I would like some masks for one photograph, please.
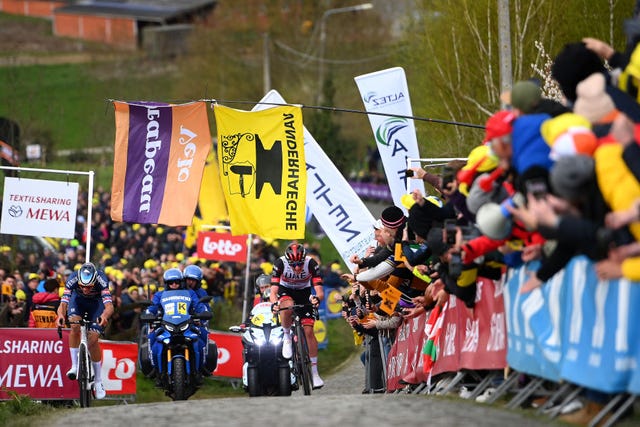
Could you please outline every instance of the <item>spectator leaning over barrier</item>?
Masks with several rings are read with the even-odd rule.
[[[57,310],[61,299],[59,293],[60,286],[58,279],[48,279],[45,283],[45,292],[41,292],[34,295],[32,308],[30,313],[28,327],[44,328],[55,328],[56,326]]]

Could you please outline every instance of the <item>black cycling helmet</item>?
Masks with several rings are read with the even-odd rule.
[[[78,272],[78,284],[83,287],[92,287],[97,276],[97,271],[95,266],[92,262],[87,262],[81,266]]]
[[[184,289],[184,284],[183,275],[181,271],[177,268],[172,268],[167,270],[166,270],[163,276],[164,286],[165,286],[165,290],[169,289],[169,285],[174,283],[178,283],[180,285],[180,289]]]
[[[287,246],[285,253],[285,257],[289,263],[299,263],[304,262],[306,255],[306,250],[302,244],[296,243],[292,243]]]

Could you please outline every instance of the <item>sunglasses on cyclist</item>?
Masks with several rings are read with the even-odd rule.
[[[304,261],[297,261],[295,262],[290,262],[290,265],[293,267],[300,267],[304,265]]]

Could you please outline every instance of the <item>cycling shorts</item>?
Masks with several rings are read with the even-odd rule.
[[[96,319],[101,316],[104,310],[104,305],[101,298],[86,298],[73,291],[71,295],[67,312],[68,317],[75,316],[83,317],[86,313],[89,319],[94,320],[88,329],[103,335],[104,329],[95,322]]]
[[[286,299],[292,299],[295,305],[301,305],[306,304],[307,306],[293,309],[299,316],[303,325],[313,324],[315,320],[315,311],[311,306],[309,300],[311,293],[311,287],[299,289],[292,289],[278,284],[278,294],[279,300]]]

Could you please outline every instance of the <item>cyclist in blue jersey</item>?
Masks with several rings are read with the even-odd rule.
[[[306,253],[304,246],[298,243],[290,243],[285,251],[285,255],[274,261],[271,285],[270,301],[277,305],[273,308],[283,309],[296,305],[308,305],[301,309],[295,309],[299,315],[303,326],[312,365],[313,389],[321,388],[324,383],[317,371],[318,351],[318,343],[313,330],[315,319],[315,312],[308,306],[310,302],[316,308],[324,297],[324,292],[318,263]],[[293,313],[289,310],[284,310],[279,312],[284,333],[282,356],[291,359],[293,352],[290,331],[293,320]],[[313,285],[315,296],[311,291]]]
[[[93,322],[88,328],[88,348],[93,365],[94,377],[94,387],[96,399],[103,399],[106,395],[106,391],[102,383],[101,372],[101,366],[102,354],[98,339],[103,333],[114,311],[111,294],[109,288],[109,282],[104,272],[97,269],[93,263],[87,262],[80,267],[80,269],[71,274],[66,282],[60,305],[58,309],[56,322],[57,326],[64,326],[66,316],[72,322],[78,321],[86,314]],[[72,365],[66,375],[70,380],[75,380],[77,376],[77,366],[80,341],[80,324],[72,323],[69,338],[69,347]]]

